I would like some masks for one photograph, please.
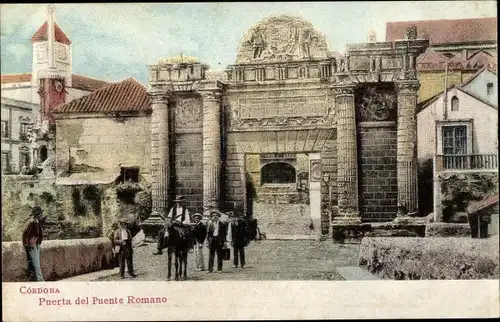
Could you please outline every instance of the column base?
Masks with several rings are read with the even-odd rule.
[[[151,217],[141,223],[141,227],[144,232],[146,241],[156,241],[159,231],[164,228],[165,222],[161,217],[155,217],[151,218]]]
[[[350,214],[339,217],[337,217],[331,222],[332,232],[332,236],[334,243],[360,243],[364,235],[369,229],[369,225],[362,223],[360,218],[356,215]]]

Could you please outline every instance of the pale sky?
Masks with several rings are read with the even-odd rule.
[[[245,31],[258,22],[270,16],[284,14],[299,16],[309,21],[326,37],[330,50],[344,52],[346,44],[364,42],[371,28],[375,29],[378,41],[385,41],[385,22],[415,20],[496,17],[496,1],[395,1],[391,2],[291,2],[201,3],[111,4],[56,4],[56,21],[72,42],[73,73],[108,81],[119,81],[132,76],[146,86],[148,77],[147,65],[155,63],[157,58],[184,55],[195,56],[215,70],[220,70],[235,62],[239,43]],[[30,38],[46,20],[46,5],[34,4],[10,4],[0,6],[1,46],[1,74],[31,72],[32,48]]]

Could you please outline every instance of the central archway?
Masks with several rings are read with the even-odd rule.
[[[271,183],[272,184],[291,184],[296,183],[296,170],[291,164],[283,162],[272,162],[274,163],[269,163],[263,166],[261,170],[261,184]]]

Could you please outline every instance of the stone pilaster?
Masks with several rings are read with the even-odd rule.
[[[220,183],[221,177],[221,127],[220,123],[221,111],[221,93],[218,89],[201,92],[203,103],[203,209],[214,208],[219,208],[220,204],[220,193],[221,187]]]
[[[357,154],[356,117],[354,91],[354,85],[338,86],[334,87],[335,97],[335,106],[337,118],[337,176],[338,198],[338,216],[334,219],[333,224],[357,224],[361,222],[360,218],[358,202],[358,177]]]
[[[418,170],[417,147],[417,129],[416,110],[419,85],[418,81],[413,80],[411,81],[403,81],[396,83],[398,94],[398,112],[397,135],[397,169],[398,191],[398,215],[411,216],[418,213]]]
[[[169,152],[169,97],[167,92],[162,90],[154,90],[149,93],[152,103],[151,132],[151,167],[152,189],[152,214],[143,224],[145,234],[149,237],[156,237],[157,231],[161,228],[163,221],[160,215],[165,217],[168,212],[169,182],[170,171]]]

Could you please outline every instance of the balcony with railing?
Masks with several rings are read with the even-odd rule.
[[[435,155],[434,159],[436,172],[449,171],[498,171],[498,154],[472,154],[470,155]]]

